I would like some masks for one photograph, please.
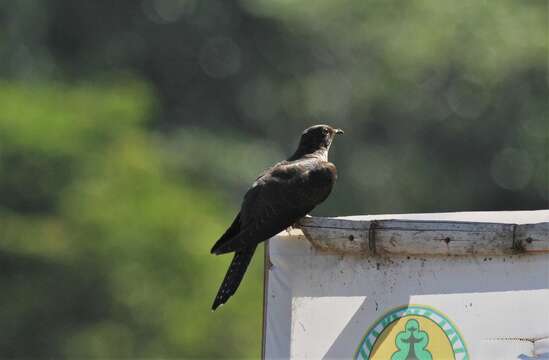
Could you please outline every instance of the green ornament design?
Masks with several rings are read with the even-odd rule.
[[[432,360],[432,355],[426,348],[429,342],[429,337],[427,332],[420,330],[419,322],[414,319],[409,319],[405,325],[405,330],[400,332],[396,337],[396,345],[399,350],[394,353],[391,357],[391,360]]]
[[[456,327],[448,317],[434,308],[424,305],[409,304],[389,311],[370,326],[355,353],[354,360],[366,360],[371,359],[375,347],[378,341],[385,339],[385,331],[392,329],[399,331],[402,325],[394,322],[410,316],[414,317],[405,320],[404,330],[393,334],[386,350],[384,360],[405,360],[409,359],[426,360],[438,359],[440,355],[440,349],[434,348],[437,337],[427,333],[425,329],[421,329],[422,320],[426,319],[433,323],[444,333],[453,353],[453,358],[447,354],[441,358],[452,358],[456,360],[469,360],[469,355],[464,340]],[[398,350],[390,352],[394,345]],[[445,341],[441,337],[440,341]],[[393,328],[396,324],[397,328]]]

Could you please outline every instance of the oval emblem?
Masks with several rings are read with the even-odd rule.
[[[412,359],[423,360],[444,359],[465,360],[469,358],[465,343],[456,326],[442,313],[430,307],[421,305],[407,305],[388,312],[369,328],[355,354],[355,359],[386,360],[403,360]]]

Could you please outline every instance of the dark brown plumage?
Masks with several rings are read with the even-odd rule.
[[[234,294],[242,279],[258,244],[270,238],[295,223],[328,197],[337,178],[336,166],[328,161],[328,152],[334,136],[344,132],[326,125],[317,125],[304,130],[298,148],[292,156],[268,169],[260,175],[245,195],[240,211],[231,225],[212,248],[211,253],[217,255],[235,251],[235,255],[212,306],[212,310],[223,304]]]

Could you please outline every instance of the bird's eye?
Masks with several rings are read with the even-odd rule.
[[[323,134],[325,135],[329,133],[328,129],[327,128],[323,128],[322,131]]]

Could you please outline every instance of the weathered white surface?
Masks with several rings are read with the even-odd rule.
[[[488,255],[445,256],[395,255],[349,256],[322,251],[312,246],[297,229],[291,235],[285,232],[270,240],[268,249],[273,266],[267,270],[264,353],[266,358],[306,358],[310,359],[331,358],[353,358],[370,326],[392,309],[412,304],[432,307],[443,313],[456,325],[464,339],[470,359],[516,359],[543,353],[549,336],[549,253],[492,256]],[[375,216],[394,219],[462,221],[484,221],[492,223],[533,223],[549,221],[549,211],[521,212],[395,215]],[[543,237],[547,228],[535,226],[527,231],[534,240]],[[357,217],[365,221],[369,217]]]
[[[309,240],[319,249],[341,253],[350,253],[366,255],[376,254],[429,255],[466,255],[470,254],[491,255],[516,254],[526,252],[549,252],[549,211],[525,211],[527,212],[468,213],[416,214],[370,216],[339,218],[306,218],[301,221],[301,229]]]

